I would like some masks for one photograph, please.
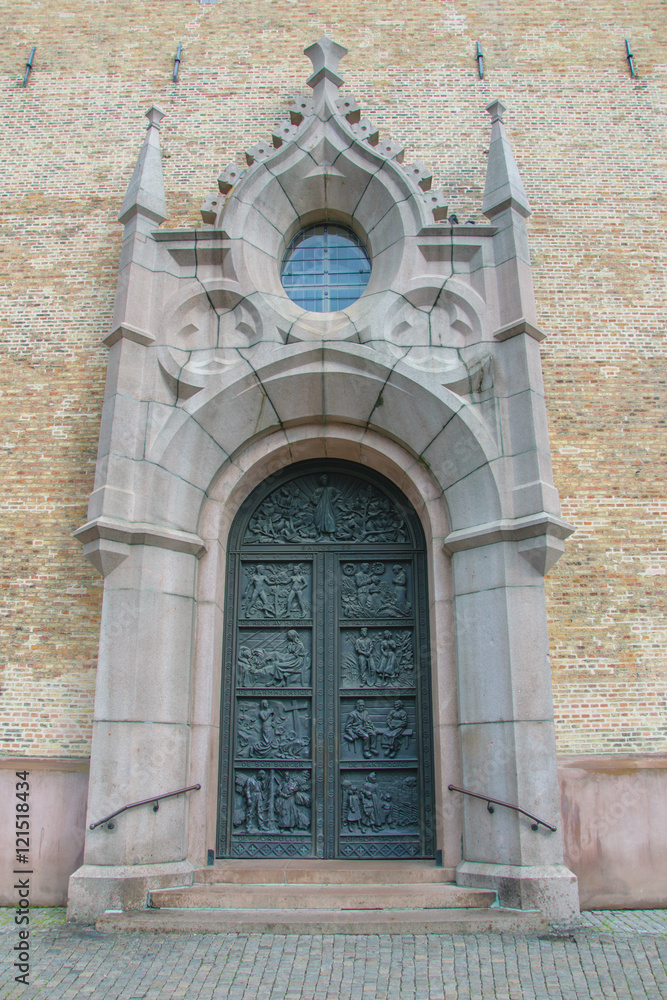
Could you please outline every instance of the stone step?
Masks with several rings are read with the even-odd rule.
[[[150,906],[155,908],[254,909],[311,909],[344,910],[478,908],[493,906],[497,895],[492,891],[462,887],[447,883],[393,884],[356,884],[336,885],[314,884],[219,884],[197,884],[190,887],[155,890],[150,893]]]
[[[469,908],[454,909],[332,910],[283,910],[155,909],[124,913],[109,911],[96,922],[96,930],[103,932],[206,933],[337,934],[442,934],[521,933],[530,934],[547,929],[547,922],[539,912],[496,908],[491,909]]]
[[[337,860],[328,861],[316,860],[217,860],[213,866],[195,870],[194,883],[277,884],[307,883],[326,884],[386,884],[417,883],[453,883],[455,878],[455,869],[436,867],[432,861],[369,861],[365,862]]]

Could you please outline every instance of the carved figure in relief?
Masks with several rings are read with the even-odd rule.
[[[329,485],[328,475],[322,475],[318,481],[319,485],[313,494],[312,501],[315,506],[314,517],[314,524],[320,534],[328,536],[334,536],[336,531],[336,512],[335,505],[340,494],[338,490]]]
[[[386,687],[399,687],[412,686],[414,682],[414,655],[411,631],[397,629],[371,632],[364,626],[358,635],[353,631],[347,635],[347,641],[353,651],[343,659],[343,686]]]
[[[373,684],[375,679],[375,669],[373,657],[373,641],[368,635],[368,629],[364,627],[361,630],[360,635],[354,643],[354,648],[356,653],[360,683],[364,684]]]
[[[239,699],[237,707],[237,756],[253,758],[294,758],[308,755],[310,742],[308,702],[288,702],[281,699],[271,704],[268,699],[262,699],[257,707],[255,702],[249,703]],[[301,717],[305,711],[307,719]]]
[[[264,699],[260,702],[258,715],[260,726],[261,738],[259,742],[253,746],[253,756],[267,756],[278,751],[280,746],[280,740],[276,738],[275,719],[275,714],[274,709],[270,708],[268,700]]]
[[[276,824],[279,830],[289,831],[297,829],[302,830],[308,829],[310,825],[310,798],[307,779],[304,775],[297,774],[290,777],[289,774],[276,794],[275,808],[276,818]]]
[[[298,489],[291,483],[279,489],[275,495],[274,534],[276,538],[293,538],[297,532],[299,516],[299,503]]]
[[[257,565],[255,570],[248,583],[245,598],[245,607],[246,615],[250,615],[259,601],[259,611],[276,614],[275,600],[271,608],[271,595],[270,590],[272,581],[269,578],[263,565]]]
[[[246,805],[245,820],[246,832],[250,832],[252,823],[254,822],[257,830],[262,831],[268,829],[262,816],[263,810],[263,802],[265,791],[265,784],[266,774],[262,769],[258,774],[256,778],[251,774],[245,781],[244,788],[244,794]]]
[[[344,821],[351,832],[359,832],[362,814],[361,796],[359,789],[348,780],[343,780],[341,784],[343,792],[343,813]]]
[[[394,707],[390,711],[387,716],[385,723],[385,732],[383,742],[387,757],[394,758],[399,751],[402,738],[412,733],[408,728],[408,716],[401,700],[397,699],[394,703]]]
[[[276,633],[265,635],[266,642],[271,644],[269,650],[262,647],[251,648],[248,644],[241,646],[237,657],[237,674],[239,686],[247,688],[258,687],[303,687],[309,684],[310,656],[297,630],[289,629],[286,634]]]
[[[297,678],[302,686],[306,683],[305,676],[307,665],[307,654],[304,644],[295,630],[288,630],[285,652],[276,658],[274,669],[274,678],[277,685],[283,684],[287,686],[292,678]]]
[[[311,800],[308,775],[303,772],[282,772],[272,769],[268,773],[264,770],[247,774],[237,772],[235,777],[239,806],[234,812],[233,822],[235,827],[245,827],[245,833],[278,833],[309,829]]]
[[[343,566],[343,578],[341,582],[341,599],[345,616],[357,618],[395,618],[406,617],[412,613],[412,605],[406,600],[408,580],[406,571],[400,564],[396,564],[392,569],[393,576],[391,582],[385,579],[387,566],[379,561],[371,565],[364,563],[359,564],[347,563]]]
[[[275,654],[267,651],[261,647],[254,651],[253,660],[254,666],[253,675],[255,684],[263,684],[268,683],[273,679],[274,673]]]
[[[393,811],[392,796],[388,793],[381,794],[380,810],[381,826],[393,826]]]
[[[361,801],[362,809],[361,824],[362,828],[370,829],[374,832],[378,832],[381,828],[381,814],[379,794],[377,783],[377,778],[375,772],[371,772],[367,777],[361,789]]]
[[[271,684],[274,678],[274,655],[266,652],[262,647],[252,650],[244,645],[239,651],[237,662],[239,673],[239,682],[242,687],[263,686]]]
[[[407,604],[407,576],[403,567],[399,564],[395,564],[392,568],[393,578],[392,583],[394,588],[396,603],[400,606]]]
[[[252,651],[246,646],[242,646],[239,650],[237,661],[239,679],[241,686],[248,687],[252,685],[255,665]]]
[[[381,681],[385,683],[389,682],[395,676],[397,665],[397,655],[396,657],[397,643],[393,640],[391,631],[385,631],[380,642],[380,657],[377,668],[377,674]]]
[[[301,564],[267,566],[259,563],[256,567],[249,566],[246,571],[249,575],[242,600],[245,616],[255,618],[304,617],[308,615],[307,600],[308,577],[304,568]]]
[[[359,738],[362,742],[363,756],[367,758],[378,755],[377,745],[377,732],[370,715],[366,709],[363,700],[359,699],[356,703],[356,707],[347,717],[343,735],[346,740],[354,745]]]
[[[354,579],[357,590],[357,600],[360,606],[364,607],[368,604],[370,588],[374,578],[369,573],[370,565],[366,562],[361,564],[358,570],[354,575]]]
[[[289,584],[290,588],[288,593],[286,605],[286,614],[290,616],[293,603],[297,604],[297,609],[301,617],[306,617],[306,610],[302,595],[307,586],[307,580],[302,568],[300,565],[296,565],[291,568],[291,574],[289,580]]]

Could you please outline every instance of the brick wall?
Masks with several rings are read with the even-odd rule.
[[[85,756],[88,748],[102,583],[70,535],[84,520],[92,482],[106,360],[101,338],[109,329],[121,232],[115,220],[145,131],[144,111],[154,101],[166,111],[162,134],[170,226],[191,226],[221,167],[271,131],[310,71],[301,49],[326,31],[351,50],[340,69],[367,116],[433,170],[461,221],[479,219],[490,124],[483,107],[495,96],[507,104],[507,127],[534,211],[530,227],[539,318],[550,337],[542,346],[555,472],[565,514],[579,529],[547,581],[559,751],[566,753],[665,750],[665,531],[665,214],[659,184],[664,182],[664,9],[658,0],[595,0],[585,3],[398,0],[302,2],[271,0],[201,4],[195,0],[34,0],[29,5],[2,0],[0,10],[7,29],[0,55],[3,202],[0,207],[0,514],[3,531],[1,577],[2,753]],[[631,81],[623,53],[626,36],[632,41],[639,77]],[[475,40],[482,40],[487,78],[480,83],[473,54]],[[36,43],[35,69],[26,90],[21,85],[24,61]],[[170,83],[177,42],[184,44],[180,82]]]

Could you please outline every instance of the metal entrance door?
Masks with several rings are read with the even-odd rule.
[[[387,480],[349,462],[296,464],[267,480],[246,501],[230,532],[222,697],[218,856],[248,858],[306,857],[364,859],[434,857],[432,734],[424,541],[417,515],[404,497]]]

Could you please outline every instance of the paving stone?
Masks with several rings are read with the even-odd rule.
[[[667,910],[585,912],[577,928],[552,927],[548,934],[481,934],[477,935],[393,934],[335,936],[331,934],[102,934],[65,924],[63,909],[31,912],[32,985],[24,987],[14,983],[11,953],[16,937],[13,909],[0,910],[0,996],[13,1000],[64,1000],[97,996],[127,1000],[217,1000],[475,1000],[616,1000],[663,1000],[667,994]]]

